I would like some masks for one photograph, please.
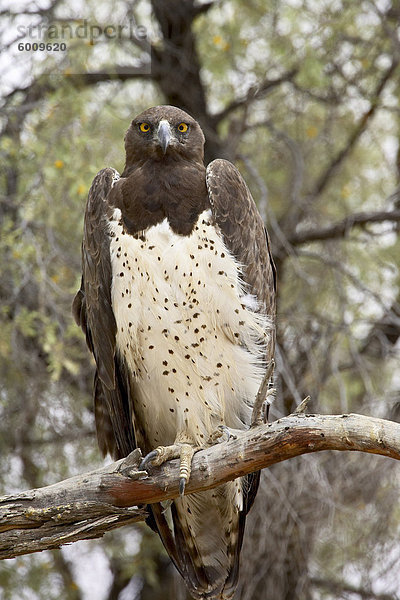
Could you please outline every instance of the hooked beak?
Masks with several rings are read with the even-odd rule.
[[[157,132],[157,137],[160,145],[164,155],[168,147],[173,136],[172,135],[170,124],[167,120],[161,120]]]

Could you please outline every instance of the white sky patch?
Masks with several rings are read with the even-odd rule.
[[[105,600],[108,595],[108,590],[112,583],[113,576],[109,567],[109,561],[100,544],[93,541],[83,541],[77,542],[70,546],[64,546],[62,552],[66,558],[71,564],[75,580],[82,593],[82,600]]]
[[[113,576],[109,567],[109,558],[106,553],[102,544],[94,540],[88,540],[79,542],[63,547],[62,551],[65,557],[71,564],[73,575],[77,584],[82,592],[82,600],[104,600],[108,597],[109,589],[112,584]],[[121,549],[125,556],[133,559],[140,549],[141,536],[140,531],[136,530],[132,527],[124,528],[123,542]],[[138,583],[134,581],[133,584],[136,591],[138,588]],[[132,599],[132,594],[126,598]],[[117,531],[117,535],[123,533]]]

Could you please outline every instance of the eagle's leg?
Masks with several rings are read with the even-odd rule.
[[[180,459],[179,476],[179,487],[180,495],[183,496],[184,494],[186,484],[190,477],[192,459],[195,452],[200,449],[191,442],[189,442],[183,437],[178,435],[175,444],[168,446],[160,446],[146,455],[142,461],[140,466],[140,470],[145,470],[150,464],[153,466],[160,466],[166,461],[178,458]]]
[[[269,387],[273,374],[275,364],[273,358],[269,364],[263,379],[261,383],[254,403],[250,428],[259,425],[263,422],[266,423],[268,419],[269,408],[270,404],[268,398],[275,395],[276,391],[275,389]]]

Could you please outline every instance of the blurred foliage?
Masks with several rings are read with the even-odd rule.
[[[398,2],[326,0],[224,0],[204,9],[182,33],[194,35],[208,110],[201,117],[208,139],[213,131],[225,153],[239,165],[268,224],[279,273],[278,338],[278,402],[272,410],[273,418],[291,410],[299,399],[311,393],[314,411],[328,413],[355,411],[388,418],[399,416],[399,225],[389,220],[353,228],[350,218],[346,234],[297,244],[297,233],[320,230],[358,212],[399,210],[399,69]],[[124,81],[110,74],[95,84],[65,76],[65,58],[48,57],[29,72],[31,56],[26,53],[16,63],[21,72],[20,91],[5,90],[1,112],[0,289],[0,327],[0,487],[4,493],[48,484],[99,465],[91,404],[92,366],[81,332],[74,324],[69,307],[80,280],[80,246],[85,197],[96,172],[105,166],[124,167],[123,137],[131,118],[146,107],[171,100],[165,92],[178,73],[153,69]],[[399,598],[399,489],[394,462],[368,456],[322,454],[300,458],[267,470],[249,523],[237,600],[327,599],[345,598],[350,585],[371,594],[385,592]],[[182,599],[186,596],[169,568],[158,538],[142,526],[111,533],[102,541],[79,544],[70,549],[7,561],[0,568],[0,599]],[[37,22],[76,18],[105,23],[123,23],[133,16],[151,30],[156,50],[164,56],[174,41],[163,39],[161,25],[149,17],[150,2],[89,2],[78,10],[59,0],[37,9]],[[79,64],[106,74],[99,61],[139,60],[144,51],[127,38],[117,48],[101,41],[85,47]],[[3,13],[2,35],[16,28],[17,18]],[[48,89],[38,88],[37,74],[50,70]],[[182,68],[191,61],[182,42],[181,53]],[[384,327],[391,322],[391,337]]]

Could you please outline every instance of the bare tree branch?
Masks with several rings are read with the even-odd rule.
[[[375,114],[379,106],[381,95],[387,84],[393,76],[399,64],[398,58],[393,58],[392,63],[384,73],[378,83],[370,101],[370,108],[362,115],[353,131],[349,137],[346,145],[335,155],[330,163],[320,176],[316,183],[314,189],[310,195],[313,197],[320,195],[325,189],[332,177],[351,151],[366,128],[371,119]]]
[[[287,81],[291,81],[295,77],[298,72],[298,66],[285,73],[281,76],[274,79],[270,79],[266,78],[265,80],[250,88],[244,97],[235,99],[222,110],[212,116],[215,126],[216,126],[233,111],[242,106],[245,106],[252,102],[265,96],[276,87]]]
[[[137,469],[142,455],[138,449],[126,458],[97,470],[71,478],[53,485],[0,498],[0,558],[10,558],[20,555],[54,548],[82,539],[100,537],[107,531],[123,525],[145,519],[147,512],[139,506],[179,497],[178,461],[169,461],[150,475]],[[324,450],[352,450],[382,455],[400,460],[400,423],[358,415],[314,415],[294,414],[274,422],[239,433],[235,439],[195,453],[191,477],[187,485],[187,494],[212,488],[233,479],[303,454]]]
[[[352,214],[340,221],[320,228],[312,228],[293,233],[287,241],[294,246],[296,246],[311,242],[335,239],[344,237],[356,226],[362,227],[372,223],[393,222],[400,222],[400,210],[397,209],[392,211],[379,211],[363,212]]]
[[[371,590],[369,590],[356,586],[344,581],[336,581],[323,579],[315,577],[310,580],[314,586],[325,589],[330,592],[341,597],[344,593],[353,595],[354,594],[358,595],[362,600],[396,600],[400,597],[396,595],[384,593],[375,593]]]

